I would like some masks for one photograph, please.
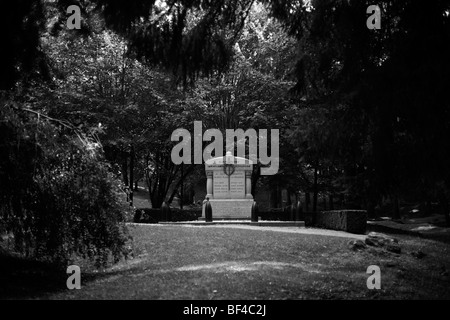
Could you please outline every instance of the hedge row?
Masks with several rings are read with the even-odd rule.
[[[364,210],[335,210],[333,211],[326,211],[318,212],[316,216],[315,226],[334,230],[341,230],[352,233],[363,234],[366,232],[367,218],[367,212]]]
[[[198,218],[202,216],[202,212],[201,208],[195,209],[186,209],[182,210],[174,208],[170,208],[170,213],[168,218],[166,218],[166,214],[162,212],[162,209],[155,209],[145,208],[143,209],[136,209],[133,221],[140,223],[156,223],[169,220],[170,221],[193,221],[198,220]],[[293,219],[291,215],[290,208],[286,208],[282,209],[273,209],[269,211],[258,212],[258,216],[261,220],[272,221],[289,221],[295,219],[295,213]],[[301,216],[299,220],[303,220],[303,216]],[[214,212],[213,217],[214,219]]]
[[[145,209],[136,209],[133,221],[140,223],[157,223],[161,221],[166,221],[167,219],[163,213],[161,209],[143,208]],[[169,221],[194,221],[201,217],[202,213],[201,209],[192,209],[182,210],[174,208],[170,208],[170,214]]]

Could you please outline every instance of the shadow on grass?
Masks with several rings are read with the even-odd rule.
[[[13,255],[5,251],[0,251],[0,299],[46,299],[49,295],[68,290],[66,282],[70,275],[66,274],[66,270],[59,268],[52,264],[44,262]],[[109,276],[121,273],[121,271],[105,273],[82,273],[81,278],[81,285]]]

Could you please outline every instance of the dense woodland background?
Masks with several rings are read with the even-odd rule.
[[[172,146],[171,133],[177,128],[193,129],[193,121],[203,121],[204,129],[280,129],[280,169],[277,175],[260,177],[258,164],[253,175],[253,185],[258,181],[272,188],[285,188],[291,193],[309,192],[313,195],[312,210],[316,212],[318,194],[346,199],[348,207],[366,209],[373,219],[383,207],[390,206],[393,218],[399,218],[401,203],[412,203],[445,214],[449,227],[450,155],[450,112],[448,95],[450,82],[450,1],[438,0],[428,3],[413,0],[397,1],[324,0],[320,1],[191,0],[163,1],[88,0],[84,1],[50,0],[21,0],[12,2],[0,22],[3,45],[0,66],[0,232],[13,232],[16,250],[63,264],[75,253],[95,257],[100,265],[112,255],[117,258],[124,254],[127,235],[124,224],[131,215],[123,188],[134,188],[136,180],[146,181],[152,206],[158,209],[164,201],[170,202],[179,190],[181,182],[192,183],[204,174],[202,165],[173,165],[170,156]],[[82,23],[80,30],[68,30],[66,8],[73,3],[81,7]],[[371,30],[366,27],[367,6],[378,4],[381,10],[381,30]]]

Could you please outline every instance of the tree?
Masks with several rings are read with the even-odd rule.
[[[443,184],[448,191],[448,168],[444,163],[448,161],[449,154],[443,150],[448,150],[448,120],[445,78],[449,77],[449,62],[447,58],[450,50],[449,39],[449,1],[437,1],[427,7],[413,1],[383,1],[378,4],[382,11],[382,30],[369,30],[366,26],[366,9],[371,3],[364,1],[349,1],[331,0],[327,1],[313,1],[309,4],[295,1],[277,2],[271,6],[273,14],[283,22],[287,30],[298,39],[300,50],[296,71],[298,81],[295,89],[314,104],[327,104],[339,113],[332,113],[341,121],[344,134],[338,152],[343,166],[357,165],[359,169],[346,170],[357,184],[366,179],[370,193],[381,195],[391,195],[394,199],[411,192],[410,183],[425,191],[430,187],[437,192]]]
[[[0,216],[2,231],[14,233],[14,250],[36,259],[47,260],[63,268],[77,255],[94,259],[97,266],[107,265],[112,255],[115,261],[128,254],[125,244],[127,240],[124,222],[128,218],[126,205],[120,195],[120,184],[109,171],[94,134],[88,134],[71,126],[66,122],[54,119],[28,108],[22,104],[3,98],[1,102],[0,115],[3,120],[0,125],[1,138],[0,143],[0,187],[1,191],[0,208]]]
[[[45,56],[39,48],[39,37],[44,28],[45,17],[43,6],[41,1],[30,1],[22,0],[9,4],[8,13],[0,22],[0,30],[2,30],[3,48],[3,57],[0,63],[0,90],[8,90],[14,88],[19,79],[27,84],[33,77],[40,76],[48,80],[45,65]]]
[[[0,62],[0,90],[9,90],[2,99],[2,130],[5,134],[0,142],[3,156],[1,160],[2,184],[2,226],[14,232],[18,250],[31,250],[34,257],[42,257],[41,253],[53,261],[65,263],[75,253],[98,256],[102,263],[110,252],[117,258],[123,252],[125,241],[121,226],[125,219],[117,183],[101,156],[99,136],[106,132],[112,142],[131,140],[135,150],[138,143],[148,143],[136,137],[159,138],[152,146],[160,147],[147,153],[152,159],[156,174],[156,186],[150,191],[157,194],[156,205],[164,197],[171,183],[163,164],[169,163],[166,151],[168,144],[166,131],[151,131],[164,120],[166,124],[177,124],[177,97],[179,93],[159,95],[160,89],[167,90],[180,83],[186,86],[202,75],[210,75],[225,71],[231,59],[231,48],[253,1],[173,1],[167,3],[142,1],[131,4],[126,1],[88,1],[76,3],[82,8],[83,20],[82,29],[69,34],[64,31],[67,0],[53,2],[41,1],[34,3],[20,0],[2,24],[8,32],[3,43],[9,49],[7,59]],[[161,67],[172,72],[171,86],[166,85],[167,74],[149,71],[143,64]],[[111,28],[127,39],[127,47],[123,46],[115,34],[103,32],[104,25]],[[57,37],[57,44],[67,45],[66,56],[62,56],[63,50],[45,41]],[[21,121],[22,111],[37,116],[37,121]],[[23,179],[14,180],[9,174],[17,170],[4,171],[15,166]],[[147,77],[147,81],[134,91],[133,83]],[[116,130],[103,131],[103,125],[111,127],[117,123],[122,125]],[[11,101],[19,106],[10,109],[7,105]],[[85,50],[74,45],[80,44],[87,45]],[[150,133],[140,126],[148,124]],[[66,116],[69,121],[55,119]],[[94,139],[84,143],[88,135]],[[148,101],[152,108],[143,108]],[[139,122],[136,114],[146,120]],[[99,121],[104,111],[104,121]],[[20,158],[20,163],[10,162]],[[28,157],[21,156],[24,151]]]
[[[290,110],[295,103],[289,93],[289,89],[294,85],[289,74],[284,69],[295,51],[295,42],[285,34],[280,25],[275,19],[269,17],[268,11],[259,3],[255,3],[251,9],[248,17],[235,45],[235,58],[228,71],[224,74],[197,81],[195,88],[190,91],[186,100],[186,108],[198,119],[202,119],[205,128],[218,128],[225,137],[225,129],[270,129],[279,129],[281,138],[280,146],[283,150],[280,154],[288,154],[289,148],[285,140],[285,128],[289,127],[291,123]],[[281,185],[295,184],[293,177],[286,164],[290,157],[281,157],[280,162],[286,161],[280,167],[279,173],[275,176],[268,178],[259,176],[260,162],[256,163],[252,179],[253,193],[256,192],[257,181],[262,178],[268,184]]]

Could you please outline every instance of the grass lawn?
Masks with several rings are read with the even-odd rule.
[[[82,290],[66,290],[64,280],[59,291],[41,295],[37,298],[65,299],[256,299],[450,299],[450,282],[448,274],[450,267],[449,245],[442,242],[403,235],[396,236],[402,249],[402,254],[394,254],[383,249],[370,247],[359,251],[352,251],[348,246],[349,238],[294,233],[276,232],[266,228],[252,229],[217,227],[193,227],[150,225],[130,225],[130,231],[134,237],[135,257],[101,272],[93,273],[82,269]],[[381,269],[381,290],[369,290],[366,285],[367,277],[366,270],[369,265],[378,265]],[[426,254],[423,258],[416,258],[411,254],[419,250]]]

